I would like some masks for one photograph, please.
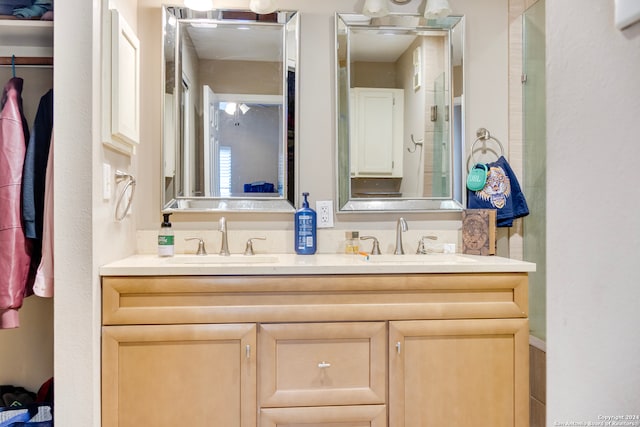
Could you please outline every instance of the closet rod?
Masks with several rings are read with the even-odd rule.
[[[12,60],[16,67],[17,66],[53,66],[53,57],[17,57],[5,56],[0,58],[0,66],[6,67],[12,65]]]

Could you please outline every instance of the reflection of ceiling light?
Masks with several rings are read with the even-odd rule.
[[[448,0],[426,0],[426,4],[424,16],[429,19],[443,18],[449,16],[452,12]],[[388,0],[366,0],[361,14],[371,17],[382,17],[389,14],[388,6],[387,4]],[[403,5],[410,2],[412,0],[390,0],[394,3]]]
[[[224,108],[225,113],[229,114],[230,115],[234,115],[236,111],[237,107],[237,104],[233,102],[228,102]]]
[[[206,11],[214,9],[213,0],[184,0],[184,2],[185,6],[191,9],[199,11]]]
[[[249,7],[252,12],[259,14],[266,14],[273,13],[276,9],[275,0],[250,0]]]
[[[427,18],[435,19],[436,18],[444,18],[448,16],[452,13],[448,0],[427,0],[424,16]]]
[[[234,115],[236,114],[238,109],[243,113],[241,114],[246,114],[250,109],[250,107],[244,103],[242,103],[238,106],[239,105],[235,102],[220,102],[220,109],[222,109],[229,115]]]
[[[380,17],[388,15],[389,11],[387,5],[387,0],[366,0],[362,13],[367,16],[372,17]]]

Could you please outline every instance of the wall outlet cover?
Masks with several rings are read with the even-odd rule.
[[[333,208],[333,200],[328,200],[322,201],[318,200],[316,203],[317,225],[318,228],[329,228],[334,227]]]

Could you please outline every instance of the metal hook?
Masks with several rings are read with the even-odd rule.
[[[416,142],[412,133],[410,137],[411,139],[411,141],[414,145],[412,151],[410,148],[406,148],[409,153],[413,153],[416,151],[417,147],[418,146],[422,147],[423,145],[424,139],[422,139]]]

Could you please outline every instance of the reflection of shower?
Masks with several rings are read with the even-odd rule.
[[[437,197],[449,197],[451,194],[451,168],[449,133],[449,119],[448,115],[449,109],[448,101],[449,96],[446,77],[444,72],[435,79],[433,87],[433,100],[436,107],[432,109],[433,132],[433,168],[431,180],[431,186],[432,196]]]

